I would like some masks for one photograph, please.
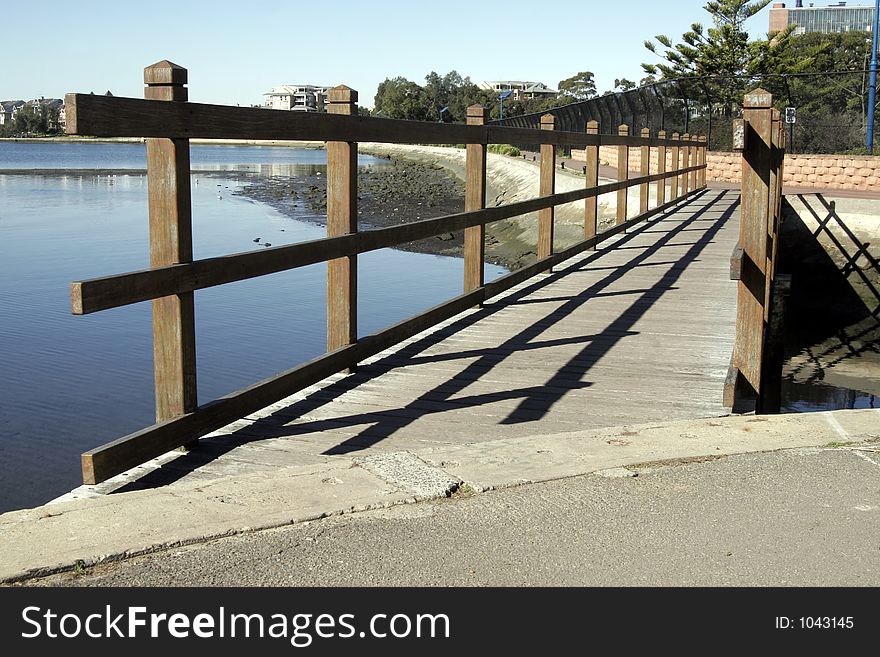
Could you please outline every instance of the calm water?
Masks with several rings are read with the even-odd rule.
[[[136,171],[145,168],[145,152],[142,144],[21,144],[0,142],[0,398],[0,511],[37,505],[80,485],[79,453],[148,425],[154,421],[150,303],[142,303],[81,317],[70,315],[69,282],[148,267],[148,221],[145,177]],[[203,403],[297,364],[325,351],[325,265],[316,266],[196,292],[199,398]],[[463,267],[460,259],[385,250],[359,256],[359,334],[370,333],[460,293]],[[229,178],[193,175],[194,257],[200,258],[255,249],[254,238],[277,245],[323,237],[323,228],[286,217],[269,207],[232,195],[238,185]],[[191,150],[194,171],[246,170],[258,175],[292,175],[325,167],[324,151],[257,147],[196,146]],[[34,169],[34,174],[4,175],[2,169]],[[487,280],[497,277],[504,270],[487,265]],[[94,170],[119,170],[115,175],[89,173]],[[383,161],[362,157],[361,164],[379,164]]]

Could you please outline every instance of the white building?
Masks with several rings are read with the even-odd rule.
[[[14,120],[16,113],[25,105],[25,101],[18,100],[16,101],[0,101],[0,125],[4,125],[10,123]]]
[[[520,101],[525,99],[544,98],[550,96],[557,96],[559,90],[551,89],[541,82],[506,80],[504,81],[484,81],[480,83],[480,87],[494,92],[500,94],[505,91],[512,90],[511,99],[516,101]]]
[[[273,87],[271,91],[264,94],[266,98],[264,107],[271,109],[312,112],[324,111],[327,100],[328,86],[302,85],[282,85]]]

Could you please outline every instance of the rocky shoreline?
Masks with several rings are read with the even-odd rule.
[[[461,212],[464,208],[464,184],[450,172],[437,165],[391,158],[387,164],[360,166],[358,173],[358,213],[360,227],[367,229],[381,228]],[[324,225],[326,217],[326,174],[316,173],[294,177],[276,176],[246,179],[236,194],[269,205],[280,212],[295,219]],[[463,251],[463,236],[459,231],[400,245],[401,250],[461,257]]]

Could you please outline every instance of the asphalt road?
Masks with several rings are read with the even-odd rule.
[[[880,456],[874,449],[803,449],[745,455],[652,468],[632,477],[611,478],[597,474],[327,519],[301,525],[237,536],[35,581],[29,585],[94,586],[156,586],[229,585],[262,586],[478,585],[819,586],[878,586],[880,574]]]

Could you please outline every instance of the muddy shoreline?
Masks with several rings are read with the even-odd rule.
[[[450,172],[437,165],[394,159],[390,159],[386,164],[359,166],[357,199],[359,226],[366,230],[393,226],[464,211],[464,184]],[[268,205],[289,217],[323,226],[326,220],[326,174],[319,172],[294,177],[280,176],[245,178],[236,194]],[[461,257],[463,253],[463,235],[460,231],[399,245],[401,250],[441,255]],[[505,266],[512,263],[486,258],[491,262]]]

